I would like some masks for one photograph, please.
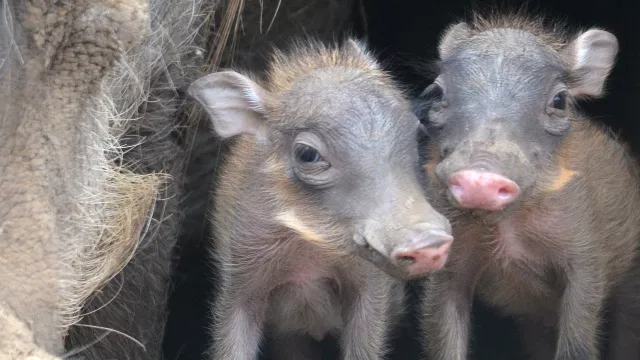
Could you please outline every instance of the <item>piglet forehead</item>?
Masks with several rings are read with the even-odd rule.
[[[475,116],[510,116],[508,112],[519,112],[518,108],[531,107],[542,109],[554,87],[562,82],[565,77],[563,64],[557,53],[527,36],[522,36],[522,31],[514,30],[512,36],[497,36],[503,43],[496,42],[495,38],[486,34],[479,34],[465,42],[466,46],[459,49],[441,63],[442,73],[437,81],[445,87],[448,100],[455,106],[472,106],[467,110],[479,112]]]
[[[545,43],[542,39],[523,29],[498,28],[494,28],[476,34],[461,42],[454,48],[444,60],[452,58],[477,58],[501,56],[508,58],[517,58],[524,62],[551,62],[562,63],[562,58],[558,51],[558,47]]]
[[[291,89],[281,96],[273,108],[273,118],[287,119],[287,126],[294,128],[304,128],[311,127],[329,129],[336,129],[341,128],[350,132],[374,134],[388,132],[403,131],[402,127],[411,129],[417,126],[418,122],[411,112],[408,101],[395,89],[386,84],[377,82],[367,74],[358,74],[353,78],[343,79],[339,81],[332,78],[327,79],[323,76],[309,76],[296,82]]]
[[[533,35],[524,30],[499,28],[486,31],[473,36],[461,44],[447,57],[440,63],[444,74],[454,74],[458,77],[467,78],[474,78],[478,84],[493,80],[507,81],[517,83],[528,78],[552,77],[563,71],[565,65],[561,56],[555,49],[543,43]]]

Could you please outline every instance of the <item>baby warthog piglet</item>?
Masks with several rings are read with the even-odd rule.
[[[401,313],[404,279],[423,276],[444,266],[452,239],[449,221],[427,203],[422,186],[417,141],[419,122],[409,103],[362,45],[349,38],[343,46],[330,47],[314,42],[300,43],[289,53],[275,51],[264,83],[233,71],[224,71],[205,76],[192,84],[188,92],[208,111],[216,134],[224,138],[237,136],[223,170],[216,193],[214,217],[215,258],[221,273],[220,290],[215,301],[212,357],[216,359],[252,360],[256,358],[261,340],[269,337],[278,359],[310,359],[319,357],[315,341],[333,333],[339,339],[344,359],[378,360],[384,353],[386,333],[394,318]]]
[[[636,164],[623,145],[606,131],[579,114],[574,105],[577,98],[601,96],[618,51],[617,38],[609,32],[593,28],[570,36],[560,32],[558,27],[546,28],[543,21],[508,15],[477,19],[471,23],[457,23],[445,32],[439,45],[439,76],[423,93],[417,110],[431,137],[426,172],[430,174],[429,191],[434,208],[451,219],[455,241],[445,268],[434,275],[427,287],[424,305],[425,334],[431,360],[466,360],[471,306],[474,296],[516,318],[521,325],[527,350],[535,360],[599,359],[598,329],[603,306],[608,298],[612,305],[612,344],[609,359],[638,359],[638,289],[636,257],[640,227],[640,185]]]

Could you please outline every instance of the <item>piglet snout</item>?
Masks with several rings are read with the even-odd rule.
[[[445,264],[447,259],[448,253],[453,237],[442,230],[428,230],[417,233],[410,243],[396,248],[391,255],[392,259],[397,263],[406,263],[405,270],[410,276],[418,276],[441,269]]]
[[[487,210],[493,211],[500,210],[517,199],[520,193],[520,188],[515,182],[505,177],[495,173],[472,170],[463,170],[452,174],[448,180],[449,190],[459,205],[465,208]]]

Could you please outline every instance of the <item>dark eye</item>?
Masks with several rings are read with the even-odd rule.
[[[552,104],[553,108],[561,110],[565,110],[567,106],[567,92],[565,91],[561,91],[555,95],[552,101]]]
[[[425,100],[429,102],[437,102],[442,101],[443,97],[443,90],[441,86],[435,83],[433,83],[426,88],[421,95],[421,97]]]
[[[303,163],[314,163],[320,161],[322,158],[319,153],[316,149],[310,146],[302,144],[297,144],[295,151],[295,156],[297,161]]]

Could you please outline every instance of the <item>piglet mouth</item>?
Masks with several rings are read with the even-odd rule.
[[[370,244],[365,237],[359,234],[354,234],[353,239],[355,243],[361,251],[362,252],[369,254],[370,256],[384,258],[382,259],[386,259],[386,257],[372,246]]]
[[[371,246],[364,236],[356,234],[353,239],[356,245],[358,254],[363,258],[370,262],[389,275],[400,280],[406,280],[409,276],[405,269],[414,260],[408,258],[402,261],[404,263],[393,262],[386,256]]]
[[[450,234],[442,230],[434,229],[419,233],[408,241],[396,246],[388,255],[383,254],[371,246],[365,238],[359,235],[354,235],[354,240],[360,249],[360,255],[367,259],[375,265],[396,278],[403,280],[408,280],[425,276],[429,273],[442,269],[447,261],[449,251],[453,238]]]

